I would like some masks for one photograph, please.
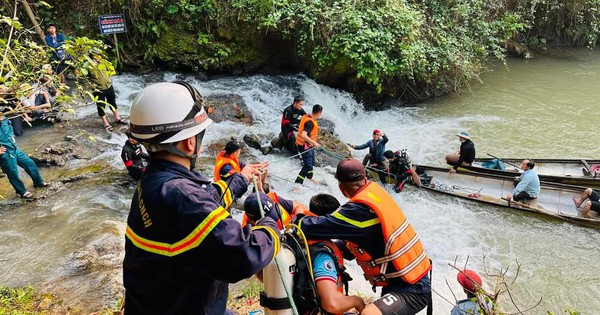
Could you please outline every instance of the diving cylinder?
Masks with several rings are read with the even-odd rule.
[[[287,285],[290,295],[293,291],[293,277],[296,267],[296,260],[293,252],[283,244],[282,247],[276,258],[271,261],[263,270],[263,274],[264,292],[267,298],[284,299],[288,299],[287,293],[283,283]],[[291,315],[293,314],[291,306],[289,308],[278,310],[272,310],[265,306],[264,309],[265,315]],[[279,263],[279,268],[281,271],[281,276],[278,270],[277,263]],[[283,277],[284,281],[280,278]]]

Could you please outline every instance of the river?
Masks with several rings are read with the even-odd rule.
[[[414,162],[443,166],[443,155],[457,150],[459,143],[455,134],[463,129],[469,132],[481,157],[491,154],[516,157],[599,158],[600,149],[597,145],[598,97],[596,84],[600,81],[600,52],[586,51],[568,51],[568,57],[543,57],[532,60],[509,59],[506,65],[495,65],[467,90],[419,105],[368,113],[347,93],[320,85],[301,75],[281,76],[226,77],[202,82],[193,77],[171,73],[157,73],[144,76],[123,73],[114,79],[120,110],[127,113],[132,98],[146,83],[181,78],[192,82],[206,96],[232,92],[242,96],[255,118],[255,126],[249,127],[229,122],[214,124],[205,137],[205,145],[229,135],[259,134],[266,144],[278,132],[281,110],[290,103],[294,95],[304,94],[307,99],[306,109],[317,102],[325,107],[323,116],[336,124],[336,133],[344,141],[356,144],[369,140],[372,129],[380,129],[390,136],[389,149],[407,148]],[[596,270],[600,257],[600,232],[538,216],[446,197],[408,187],[400,194],[392,194],[418,232],[434,264],[433,279],[435,314],[447,314],[452,306],[447,300],[454,301],[453,292],[458,299],[465,298],[456,280],[456,272],[447,264],[456,261],[462,266],[468,258],[468,267],[483,274],[484,267],[493,272],[508,268],[507,277],[511,281],[520,263],[520,272],[510,290],[522,311],[542,300],[531,314],[560,313],[569,307],[587,314],[600,314],[600,273]],[[112,303],[120,281],[120,247],[132,189],[121,185],[93,182],[17,208],[0,209],[0,284],[12,286],[32,285],[44,290],[54,290],[69,303],[92,309]],[[275,153],[263,157],[272,162],[271,172],[282,178],[272,178],[272,184],[280,195],[307,203],[311,195],[320,192],[329,192],[344,200],[339,192],[330,167],[315,169],[315,177],[323,182],[323,187],[308,183],[296,194],[290,185],[299,169],[298,163]],[[118,145],[126,138],[116,135],[109,139],[100,133],[95,137],[112,149],[93,160],[108,164],[108,168],[121,169]],[[29,131],[19,142],[26,151],[35,149],[49,133],[47,127]],[[365,281],[354,280],[350,287],[368,296],[373,294]],[[62,169],[42,169],[42,173],[52,181],[62,176]],[[0,182],[0,194],[11,197],[12,192],[4,177]],[[96,108],[89,106],[79,112],[80,117],[94,113]],[[491,277],[483,276],[486,288],[492,288],[494,283]],[[366,151],[354,151],[356,158],[362,158]],[[511,310],[509,301],[505,298],[501,305]],[[75,168],[80,162],[72,162],[66,168]],[[361,279],[354,265],[354,279]]]

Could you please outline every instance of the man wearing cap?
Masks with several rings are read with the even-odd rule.
[[[149,160],[149,155],[144,150],[142,145],[137,142],[132,136],[130,131],[127,131],[126,134],[128,138],[124,145],[122,149],[121,156],[122,160],[126,167],[130,176],[136,181],[140,179],[147,165],[147,161]]]
[[[329,240],[309,241],[310,252],[313,269],[313,275],[319,297],[320,308],[331,314],[341,314],[352,309],[361,312],[365,306],[363,299],[358,296],[344,295],[344,285],[347,285],[349,277],[345,272],[345,268],[343,264],[343,254],[336,244]],[[265,212],[270,213],[272,218],[279,222],[289,220],[290,216],[295,216],[299,214],[303,214],[312,216],[330,214],[334,212],[339,206],[339,202],[331,195],[320,194],[312,197],[310,206],[315,212],[307,212],[303,205],[281,198],[276,201],[270,196],[260,193],[261,204]],[[257,193],[248,195],[244,203],[244,210],[251,224],[260,216],[260,210]],[[305,310],[311,314],[316,310]],[[294,292],[299,295],[305,292]]]
[[[194,170],[206,130],[212,123],[203,106],[203,98],[195,88],[186,82],[152,84],[139,92],[131,106],[131,135],[146,147],[150,156],[150,161],[134,193],[127,221],[124,259],[123,264],[123,281],[125,289],[125,314],[234,314],[226,309],[228,294],[228,284],[250,277],[269,264],[280,250],[278,227],[267,212],[252,230],[249,226],[242,227],[225,208],[229,206],[234,198],[240,198],[246,191],[251,177],[260,173],[253,166],[247,166],[238,173],[232,175],[226,190]]]
[[[344,159],[338,164],[335,177],[338,181],[338,186],[343,195],[351,200],[331,215],[312,217],[307,216],[300,218],[298,224],[308,239],[340,239],[346,241],[346,246],[352,253],[363,270],[365,277],[374,287],[378,286],[382,287],[382,297],[366,307],[361,314],[371,315],[392,314],[400,315],[417,313],[428,305],[431,298],[431,285],[428,273],[431,268],[431,263],[416,232],[407,220],[400,208],[387,192],[377,184],[367,180],[364,166],[357,159]]]
[[[384,153],[386,151],[385,146],[389,139],[384,133],[377,129],[374,129],[372,135],[372,139],[363,144],[359,145],[354,145],[350,144],[350,147],[356,150],[361,150],[369,148],[369,152],[364,158],[362,164],[365,166],[370,165],[368,166],[384,169],[388,168],[387,158],[385,158]]]
[[[478,293],[481,289],[482,281],[478,274],[471,270],[461,270],[457,275],[457,280],[462,287],[467,297],[467,299],[457,301],[457,303],[451,311],[451,315],[480,314],[481,305],[485,306],[486,311],[492,310],[493,306],[491,302],[486,303],[479,295]]]
[[[282,141],[284,146],[291,152],[295,154],[297,153],[297,149],[295,144],[295,140],[294,131],[298,131],[299,124],[301,119],[306,113],[303,108],[302,109],[305,100],[304,96],[299,95],[295,97],[292,104],[285,108],[282,115],[281,126],[281,131],[280,138]]]
[[[474,143],[471,140],[468,133],[466,131],[462,131],[456,135],[461,143],[460,150],[456,154],[452,154],[446,155],[446,159],[447,163],[454,166],[448,173],[455,173],[459,166],[470,166],[473,162],[475,158],[476,154]]]

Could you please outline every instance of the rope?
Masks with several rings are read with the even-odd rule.
[[[276,256],[275,255],[274,259],[279,275],[285,290],[292,309],[293,315],[299,315],[299,313],[294,302],[292,295],[288,286],[287,282],[284,277],[281,269],[280,264]],[[261,197],[257,198],[259,209],[260,218],[262,219],[264,216],[261,199]],[[255,187],[257,187],[256,175],[255,177],[253,174],[253,182]]]

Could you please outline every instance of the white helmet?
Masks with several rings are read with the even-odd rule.
[[[152,151],[157,151],[162,144],[174,143],[194,136],[205,130],[213,121],[209,118],[203,106],[203,99],[199,92],[192,86],[186,82],[179,81],[171,83],[159,83],[151,85],[142,90],[133,101],[130,111],[130,128],[133,138],[145,144],[148,149],[157,149]]]

